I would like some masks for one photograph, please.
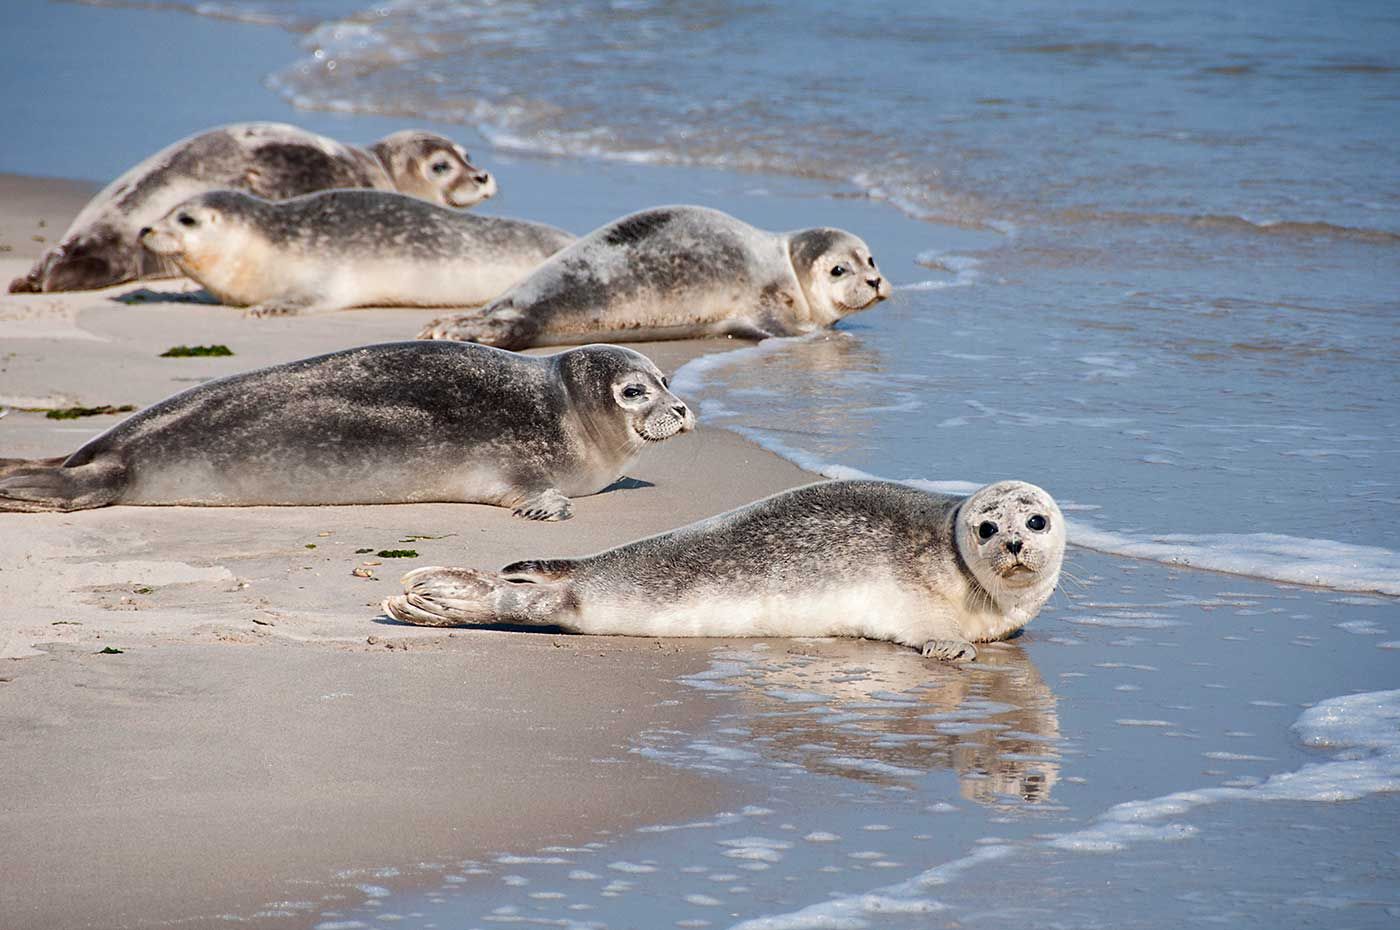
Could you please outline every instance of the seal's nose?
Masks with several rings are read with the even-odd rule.
[[[473,176],[473,180],[477,183],[483,185],[489,182],[491,176],[490,176],[489,172],[481,172]]]
[[[1006,541],[1005,546],[1007,550],[1013,554],[1019,554],[1023,547],[1023,541],[1019,538],[1014,537]]]
[[[138,234],[138,238],[144,238],[153,231],[153,228],[149,226],[144,226],[139,230]]]

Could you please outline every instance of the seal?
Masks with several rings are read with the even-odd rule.
[[[805,334],[830,325],[889,296],[891,290],[864,241],[849,233],[827,227],[777,234],[759,230],[722,212],[697,206],[663,206],[631,214],[598,229],[566,248],[485,308],[432,322],[418,338],[472,341],[510,349],[598,340],[641,341],[726,336],[756,339]]]
[[[573,511],[568,497],[595,493],[617,480],[643,447],[694,427],[693,413],[669,391],[662,374],[646,356],[619,346],[590,346],[542,357],[529,357],[481,346],[407,341],[360,347],[239,374],[198,385],[137,413],[61,460],[8,461],[0,471],[0,511],[71,511],[113,504],[290,505],[420,502],[476,502],[512,508],[516,515],[537,520],[566,520]]]
[[[490,300],[576,238],[572,234],[542,224],[457,211],[392,192],[369,190],[330,190],[274,202],[236,191],[207,192],[185,201],[140,235],[140,242],[151,253],[167,258],[226,305],[251,306],[250,315],[263,316],[321,312],[358,306],[477,306]]]
[[[237,188],[274,201],[330,188],[370,188],[397,191],[448,206],[467,207],[493,195],[498,188],[493,176],[471,164],[465,149],[443,136],[415,130],[396,132],[363,150],[285,123],[243,123],[211,129],[175,143],[134,166],[103,189],[81,211],[56,245],[41,257],[26,276],[12,280],[9,292],[49,292],[94,289],[140,278],[174,275],[174,267],[139,248],[138,231],[156,221],[180,202],[202,191]]]
[[[547,625],[578,633],[633,636],[792,637],[853,636],[895,642],[947,661],[975,659],[975,643],[1006,639],[1032,620],[1057,585],[1065,544],[1065,523],[1054,500],[1041,488],[1016,480],[988,485],[965,497],[932,493],[892,482],[856,480],[819,483],[784,492],[709,519],[584,558],[516,562],[493,574],[466,568],[423,567],[404,576],[405,593],[383,601],[386,614],[405,623],[439,626],[480,624]]]

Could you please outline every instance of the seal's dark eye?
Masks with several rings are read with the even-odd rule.
[[[182,225],[188,227],[192,227],[197,225],[197,219],[186,213],[182,213],[177,217],[177,221]]]
[[[1048,521],[1043,515],[1035,514],[1028,518],[1026,522],[1027,529],[1038,532],[1043,531],[1048,527]]]
[[[833,278],[841,277],[846,274],[848,270],[845,265],[838,265],[832,268],[830,273]]]
[[[440,175],[447,172],[451,166],[449,162],[445,160],[440,160],[431,164],[431,169],[434,174]]]
[[[637,385],[629,385],[622,390],[623,397],[630,399],[635,399],[644,396],[647,392],[644,387]]]
[[[876,263],[872,255],[867,260],[869,267],[873,269],[876,267]]]
[[[983,521],[978,527],[978,535],[980,539],[985,540],[989,539],[998,532],[998,528],[996,524],[990,521]]]

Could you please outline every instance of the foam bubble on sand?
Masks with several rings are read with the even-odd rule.
[[[769,863],[775,863],[782,860],[785,852],[793,847],[793,842],[754,836],[719,841],[719,845],[727,847],[723,855],[730,858]]]
[[[1126,613],[1116,616],[1077,616],[1065,618],[1067,622],[1077,625],[1099,627],[1135,629],[1161,629],[1183,625],[1180,621],[1143,613],[1137,614]]]
[[[916,778],[925,774],[923,771],[873,760],[844,756],[826,758],[824,761],[829,764],[846,769],[899,778]]]

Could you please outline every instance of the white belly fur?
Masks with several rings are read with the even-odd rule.
[[[776,594],[703,591],[691,592],[684,600],[663,605],[596,603],[604,599],[584,598],[576,620],[568,626],[589,634],[673,637],[862,637],[918,646],[931,639],[964,639],[950,607],[888,581],[874,581],[827,591]]]

